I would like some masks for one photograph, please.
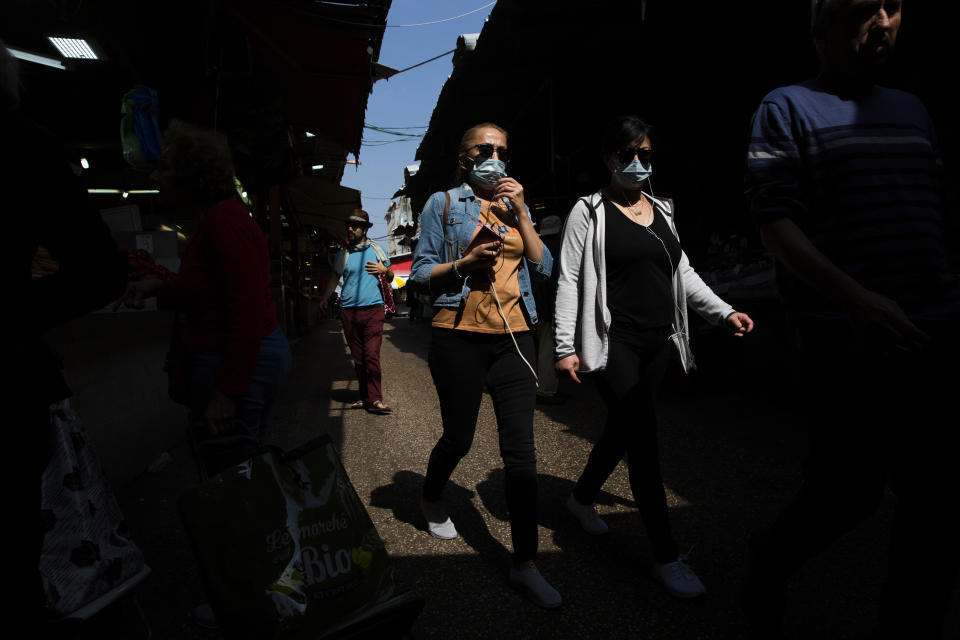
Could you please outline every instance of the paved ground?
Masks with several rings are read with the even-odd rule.
[[[387,546],[403,584],[425,596],[426,606],[409,634],[411,638],[619,638],[714,639],[739,637],[741,620],[734,601],[749,530],[770,518],[797,486],[803,446],[800,414],[771,383],[782,366],[761,336],[752,347],[710,335],[700,338],[701,372],[690,380],[671,375],[663,393],[661,451],[674,531],[681,548],[692,548],[691,563],[709,588],[707,596],[695,602],[675,601],[648,577],[650,562],[645,535],[629,491],[624,465],[620,465],[605,487],[597,507],[612,529],[600,539],[583,534],[562,505],[600,430],[604,410],[592,385],[583,385],[565,404],[538,408],[536,425],[540,486],[540,570],[565,597],[562,609],[543,612],[507,586],[509,534],[492,406],[485,397],[473,450],[455,472],[447,494],[448,508],[462,536],[454,541],[433,540],[424,532],[417,501],[428,454],[440,432],[438,403],[425,361],[430,327],[398,318],[387,324],[383,353],[385,395],[395,412],[387,417],[346,409],[357,392],[351,365],[335,322],[330,321],[294,345],[294,371],[275,408],[275,443],[289,448],[325,431],[338,443],[348,473]],[[135,592],[155,639],[216,639],[220,633],[201,629],[191,622],[187,612],[204,597],[176,507],[179,495],[198,481],[185,445],[170,451],[171,463],[120,490],[121,505],[154,573]],[[807,567],[791,588],[790,639],[864,638],[876,613],[873,603],[879,589],[891,509],[888,499],[880,512]],[[132,599],[115,604],[79,630],[77,637],[146,638]]]

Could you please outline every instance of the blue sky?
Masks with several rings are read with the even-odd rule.
[[[389,26],[428,23],[457,16],[487,5],[491,0],[393,0],[388,19],[379,59],[380,63],[397,70],[406,68],[455,48],[457,37],[465,33],[479,33],[493,5],[461,18],[426,26],[398,27]],[[376,83],[369,98],[365,122],[382,128],[421,127],[400,130],[418,135],[424,132],[444,83],[452,71],[452,53],[442,58]],[[360,166],[347,165],[341,184],[361,191],[362,201],[374,224],[368,235],[372,238],[379,238],[386,235],[385,213],[390,204],[390,197],[403,184],[403,167],[413,163],[419,139],[384,144],[378,141],[398,139],[391,135],[365,128],[364,137],[365,143],[360,152]]]

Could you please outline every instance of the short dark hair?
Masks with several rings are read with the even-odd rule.
[[[619,150],[638,138],[642,141],[648,138],[652,132],[652,127],[635,115],[625,115],[613,119],[605,126],[601,139],[601,154],[606,156]]]

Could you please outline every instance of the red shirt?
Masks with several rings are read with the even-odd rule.
[[[158,307],[178,311],[177,328],[178,336],[189,350],[223,351],[223,360],[215,385],[216,390],[233,397],[248,394],[258,358],[261,340],[278,326],[276,309],[269,287],[269,253],[264,235],[242,204],[229,198],[216,204],[203,215],[182,259],[180,271],[174,279],[165,283],[158,297]]]

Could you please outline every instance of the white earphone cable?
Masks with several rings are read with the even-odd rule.
[[[537,388],[539,388],[539,380],[535,370],[522,353],[517,342],[501,305],[498,294],[493,281],[493,275],[491,272],[490,277],[490,285],[493,292],[497,308],[511,338],[519,356],[530,370],[534,377]]]

